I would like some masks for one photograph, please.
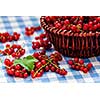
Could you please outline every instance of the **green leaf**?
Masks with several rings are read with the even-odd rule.
[[[26,56],[28,57],[24,57],[23,59],[15,59],[14,61],[14,65],[20,64],[22,66],[29,71],[32,71],[30,70],[34,69],[35,66],[34,63],[37,62],[37,59],[32,56]]]

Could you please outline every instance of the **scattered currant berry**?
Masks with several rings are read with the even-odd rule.
[[[83,70],[84,73],[87,73],[88,71],[87,67],[86,69],[85,67]]]
[[[72,60],[68,60],[68,64],[71,65],[73,65],[73,61]]]
[[[93,65],[91,64],[93,63],[88,63],[87,66],[88,69],[91,69]]]
[[[6,66],[10,66],[11,61],[10,60],[6,58],[4,61],[4,63]]]
[[[74,58],[74,62],[77,63],[79,62],[79,58]]]
[[[84,60],[80,59],[82,60],[79,60],[80,65],[81,64],[84,64]]]

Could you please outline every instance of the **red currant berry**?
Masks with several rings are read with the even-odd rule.
[[[88,63],[87,66],[88,69],[91,69],[92,65],[93,67],[92,63]]]
[[[28,72],[27,71],[24,67],[22,70],[22,73]]]
[[[41,77],[43,74],[40,72],[38,72],[36,76],[37,77]]]
[[[33,56],[36,58],[38,58],[39,55],[41,55],[37,52],[34,52]]]
[[[83,66],[81,66],[80,69],[80,71],[83,71],[85,67]]]
[[[20,51],[21,55],[24,55],[25,53],[25,49],[23,49]]]
[[[15,67],[16,70],[20,70],[21,68],[21,67],[18,63]]]
[[[83,70],[84,73],[87,73],[88,71],[87,67],[86,69],[85,67]]]
[[[80,59],[82,60],[79,60],[79,64],[82,64],[80,65],[84,64],[84,60]]]
[[[7,75],[8,74],[12,76],[14,75],[14,69],[8,69],[7,71]]]
[[[56,73],[59,73],[60,72],[60,68],[57,68],[56,71]]]
[[[73,64],[72,66],[71,64],[71,68],[74,69],[77,67]]]
[[[20,75],[20,71],[16,70],[15,71],[14,75],[17,77],[21,76]]]
[[[46,64],[46,60],[41,60],[41,62],[43,65]]]
[[[23,73],[20,73],[19,77],[21,78],[25,77],[23,75]]]
[[[49,67],[48,64],[45,68],[45,71],[48,72],[49,71]]]
[[[68,60],[68,64],[71,65],[73,65],[73,61],[72,60]]]
[[[17,55],[16,51],[15,53],[14,51],[12,54],[12,58],[13,56],[15,58]]]
[[[50,69],[53,73],[56,69],[53,65]]]
[[[23,75],[24,78],[27,78],[28,77],[28,73],[26,71]]]
[[[67,18],[64,22],[65,26],[66,25],[70,24],[69,20]]]
[[[42,63],[41,62],[37,62],[36,64],[36,68],[40,68],[42,65]]]
[[[74,58],[74,62],[77,63],[79,62],[79,58]]]
[[[10,60],[6,58],[4,61],[4,64],[8,66],[10,65]]]
[[[6,44],[6,48],[10,48],[10,44]]]
[[[76,71],[77,70],[80,70],[80,66],[76,65],[78,66],[75,66]]]

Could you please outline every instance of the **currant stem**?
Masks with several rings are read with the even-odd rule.
[[[49,61],[54,67],[59,68],[56,64],[52,63],[52,60]]]

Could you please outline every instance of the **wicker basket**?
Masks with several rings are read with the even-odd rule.
[[[66,56],[75,57],[79,57],[84,58],[96,56],[100,54],[100,32],[90,33],[70,33],[64,30],[60,30],[54,27],[50,27],[46,22],[43,16],[40,19],[41,25],[48,35],[48,37],[50,41],[54,46],[55,50],[59,51],[61,53]]]

